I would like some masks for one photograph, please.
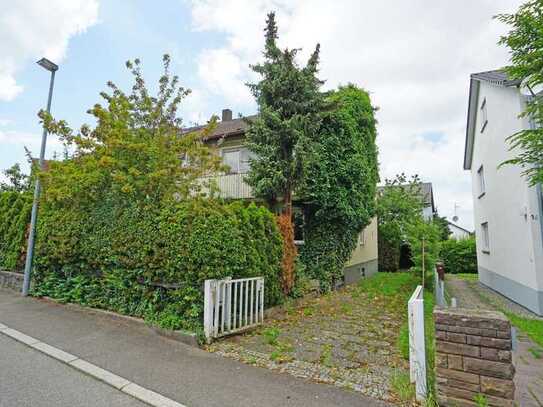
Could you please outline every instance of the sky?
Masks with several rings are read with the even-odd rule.
[[[302,48],[299,61],[303,64],[318,42],[321,46],[321,62],[319,75],[325,82],[323,89],[332,89],[342,84],[353,83],[368,90],[377,109],[380,174],[382,181],[398,173],[419,174],[423,181],[432,182],[439,214],[451,218],[456,214],[462,227],[473,228],[473,218],[470,175],[462,167],[470,73],[500,68],[508,64],[508,50],[497,44],[499,36],[507,32],[507,27],[492,17],[498,13],[515,11],[521,0],[335,0],[153,0],[28,0],[22,1],[0,0],[0,166],[2,170],[18,162],[27,170],[25,146],[37,157],[41,138],[41,128],[36,113],[46,105],[49,73],[34,63],[44,56],[60,65],[55,80],[52,115],[65,120],[74,128],[94,121],[85,111],[100,100],[99,94],[110,80],[124,88],[130,87],[130,77],[124,64],[127,59],[141,58],[147,83],[154,84],[162,70],[161,56],[167,52],[172,58],[172,70],[193,93],[183,102],[181,113],[185,124],[202,123],[225,108],[231,108],[236,116],[254,114],[257,106],[244,83],[256,80],[249,66],[261,60],[265,19],[268,11],[276,11],[280,47]],[[51,135],[47,145],[47,156],[63,152],[60,143]]]

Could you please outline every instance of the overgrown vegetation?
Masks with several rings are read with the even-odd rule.
[[[163,327],[196,329],[200,327],[203,304],[203,281],[210,278],[264,276],[266,285],[266,304],[274,304],[281,300],[280,278],[282,243],[274,215],[265,208],[237,203],[225,204],[204,196],[203,191],[214,188],[211,184],[202,189],[201,176],[221,170],[220,160],[201,140],[213,128],[214,119],[202,133],[181,134],[181,122],[176,109],[188,91],[178,85],[178,78],[169,74],[169,57],[164,59],[165,68],[156,96],[151,96],[142,77],[139,61],[126,63],[135,78],[132,91],[129,95],[110,83],[111,94],[102,93],[106,106],[96,105],[89,112],[98,120],[95,127],[84,126],[76,134],[62,121],[57,121],[42,113],[44,124],[50,132],[58,135],[74,152],[63,161],[51,162],[47,171],[41,174],[44,190],[40,212],[36,253],[36,294],[142,317]],[[179,165],[182,156],[189,158],[184,165]]]
[[[423,201],[421,197],[420,179],[416,175],[409,179],[403,174],[399,174],[393,179],[385,179],[385,185],[379,192],[377,199],[379,265],[379,271],[388,272],[393,272],[398,270],[402,245],[406,243],[406,236],[409,223],[416,221],[420,219],[423,206]]]
[[[305,169],[309,175],[305,178],[301,194],[308,203],[305,209],[305,223],[304,227],[305,243],[301,250],[301,257],[310,275],[320,281],[322,288],[329,289],[341,277],[344,266],[350,257],[357,243],[361,230],[368,225],[375,213],[375,197],[378,174],[375,119],[374,110],[367,92],[352,85],[348,85],[330,94],[327,101],[336,107],[324,116],[321,128],[317,138],[311,141]]]
[[[3,192],[0,192],[0,269],[11,271],[23,270],[26,252],[25,247],[27,226],[30,218],[32,203],[32,195],[28,192],[10,188],[13,184],[7,185]]]
[[[446,272],[454,274],[478,273],[477,262],[476,242],[474,237],[470,237],[470,238],[458,240],[454,239],[449,239],[441,242],[440,257],[444,264]]]
[[[543,182],[542,154],[543,150],[543,105],[541,89],[543,85],[543,0],[530,0],[520,6],[516,13],[498,15],[497,18],[509,26],[510,30],[507,34],[502,36],[499,43],[506,46],[509,50],[512,64],[505,69],[510,79],[523,81],[523,84],[532,96],[527,100],[525,109],[521,115],[534,122],[531,127],[509,136],[511,150],[517,155],[504,163],[518,165],[522,167],[532,186]]]

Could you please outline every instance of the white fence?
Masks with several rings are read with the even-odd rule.
[[[439,306],[443,307],[447,306],[447,305],[445,297],[445,287],[444,280],[441,279],[438,272],[436,271],[434,272],[435,276],[435,294],[436,304]]]
[[[411,382],[416,384],[416,396],[417,400],[425,400],[427,392],[426,371],[425,337],[423,287],[419,285],[413,293],[408,303],[409,344],[410,378]]]
[[[206,280],[204,290],[204,333],[208,342],[215,338],[242,331],[258,325],[262,323],[264,318],[264,277],[254,277],[256,278],[213,280]]]

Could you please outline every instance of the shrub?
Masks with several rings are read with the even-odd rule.
[[[441,245],[441,258],[444,263],[446,272],[454,274],[463,273],[477,273],[477,259],[475,237],[461,240],[450,239],[442,242]]]
[[[20,270],[24,267],[25,255],[26,232],[30,219],[30,215],[32,204],[32,197],[29,193],[13,191],[0,192],[0,269],[15,271]]]
[[[166,203],[160,208],[129,204],[123,207],[106,200],[94,208],[87,208],[84,217],[79,209],[56,211],[45,205],[40,215],[36,268],[36,294],[50,296],[66,302],[75,302],[140,317],[167,328],[199,329],[203,311],[203,284],[206,279],[218,279],[230,276],[234,278],[265,276],[265,303],[270,306],[282,300],[280,281],[282,242],[273,213],[254,204],[245,207],[242,203],[225,204],[211,200],[198,200]]]

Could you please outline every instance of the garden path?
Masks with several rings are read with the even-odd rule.
[[[400,401],[392,388],[393,377],[408,371],[407,361],[403,359],[398,346],[399,334],[407,316],[406,304],[415,284],[406,272],[390,276],[379,275],[366,280],[359,286],[349,286],[324,296],[305,300],[295,306],[286,304],[284,313],[272,319],[268,319],[263,327],[245,335],[232,337],[213,344],[209,350],[246,363],[288,373],[294,376],[331,384],[389,402]]]

